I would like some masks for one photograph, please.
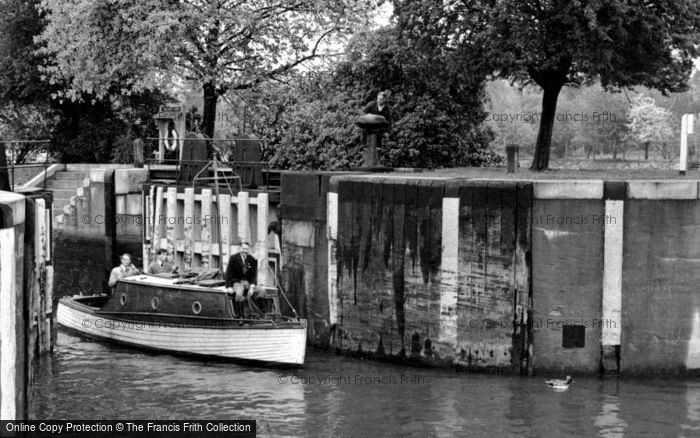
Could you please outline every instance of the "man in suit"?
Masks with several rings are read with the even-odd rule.
[[[240,252],[233,255],[229,259],[225,275],[225,290],[229,293],[234,295],[234,303],[241,303],[245,301],[248,295],[249,290],[255,291],[255,284],[257,277],[257,261],[253,256],[249,255],[251,245],[247,242],[242,242],[240,246]],[[238,315],[242,314],[242,306],[237,305],[238,309],[235,309]]]
[[[391,127],[392,121],[391,112],[387,104],[387,100],[388,94],[386,91],[382,91],[377,94],[377,99],[368,103],[363,110],[364,114],[372,114],[379,115],[383,116],[390,125]]]
[[[391,112],[387,104],[388,92],[384,91],[380,91],[377,96],[377,99],[368,103],[363,110],[363,114],[371,114],[383,116],[390,125],[386,129],[390,129],[392,124],[392,117]],[[377,140],[377,148],[381,148],[382,139],[383,135],[379,134]],[[362,142],[367,143],[366,134],[363,130],[362,137]]]

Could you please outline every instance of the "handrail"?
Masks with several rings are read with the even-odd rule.
[[[44,152],[46,154],[43,162],[23,164],[19,165],[15,163],[16,158],[15,155],[15,151],[16,145],[46,144],[50,146],[50,141],[51,140],[0,140],[3,145],[2,153],[6,154],[6,150],[9,146],[11,154],[10,160],[10,164],[6,166],[0,166],[0,169],[11,169],[11,178],[10,185],[12,190],[15,190],[15,168],[21,166],[24,168],[29,167],[44,167],[43,189],[46,189],[47,170],[50,164],[57,164],[49,161],[50,153],[50,147]]]

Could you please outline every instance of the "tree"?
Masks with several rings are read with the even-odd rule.
[[[487,99],[485,104],[487,115],[485,123],[494,134],[494,142],[503,150],[509,144],[518,145],[522,151],[527,150],[530,144],[534,144],[535,136],[534,126],[536,113],[533,109],[526,107],[527,103],[522,89],[511,86],[504,80],[495,80],[486,84]]]
[[[552,132],[559,93],[564,85],[578,85],[598,79],[606,90],[643,85],[666,92],[683,90],[692,70],[693,58],[697,57],[700,38],[700,4],[695,0],[583,0],[575,1],[553,0],[446,0],[437,5],[432,0],[396,0],[399,24],[408,36],[419,41],[438,37],[447,41],[446,48],[459,50],[500,77],[535,83],[543,89],[542,113],[532,170],[548,169]]]
[[[468,73],[451,54],[425,48],[418,50],[401,40],[395,29],[385,28],[377,31],[357,33],[349,45],[344,59],[330,69],[289,78],[286,84],[268,85],[247,97],[258,133],[268,141],[267,154],[273,165],[284,168],[346,169],[359,167],[362,162],[361,130],[354,124],[363,108],[381,90],[389,90],[393,124],[382,143],[379,159],[385,166],[430,168],[497,164],[503,157],[488,147],[488,134],[480,125],[485,115],[480,104],[484,96],[482,79]]]
[[[677,151],[674,140],[677,133],[675,128],[679,125],[677,120],[670,110],[657,106],[653,98],[640,95],[633,99],[630,106],[628,127],[630,138],[648,147],[649,144],[653,144],[661,154],[663,159],[672,159],[675,155]]]
[[[222,0],[41,0],[49,24],[41,36],[46,52],[55,56],[47,71],[54,80],[65,80],[70,86],[69,98],[79,98],[81,92],[88,92],[101,99],[113,87],[129,92],[168,86],[177,78],[197,81],[202,87],[204,133],[213,137],[217,99],[227,91],[251,88],[265,79],[274,78],[321,54],[323,44],[364,24],[370,11],[376,6],[377,0],[254,0],[244,1]]]

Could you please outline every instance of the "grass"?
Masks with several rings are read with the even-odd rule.
[[[490,168],[459,168],[423,170],[415,173],[404,173],[399,170],[387,175],[435,178],[498,179],[519,180],[576,179],[616,180],[651,179],[695,180],[700,179],[700,169],[688,169],[685,176],[680,176],[677,167],[677,162],[651,161],[644,161],[632,160],[628,161],[596,160],[553,160],[549,163],[552,169],[540,172],[529,171],[529,162],[523,163],[523,167],[517,169],[516,173],[507,173],[506,167]]]

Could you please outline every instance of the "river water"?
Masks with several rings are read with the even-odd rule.
[[[700,436],[700,381],[576,378],[569,391],[557,393],[548,388],[541,377],[528,378],[460,373],[444,370],[410,368],[309,350],[304,369],[267,369],[224,363],[213,363],[154,354],[107,345],[60,333],[54,355],[46,360],[36,378],[31,414],[32,419],[257,419],[258,436],[361,436],[577,437],[584,436],[619,437]]]

